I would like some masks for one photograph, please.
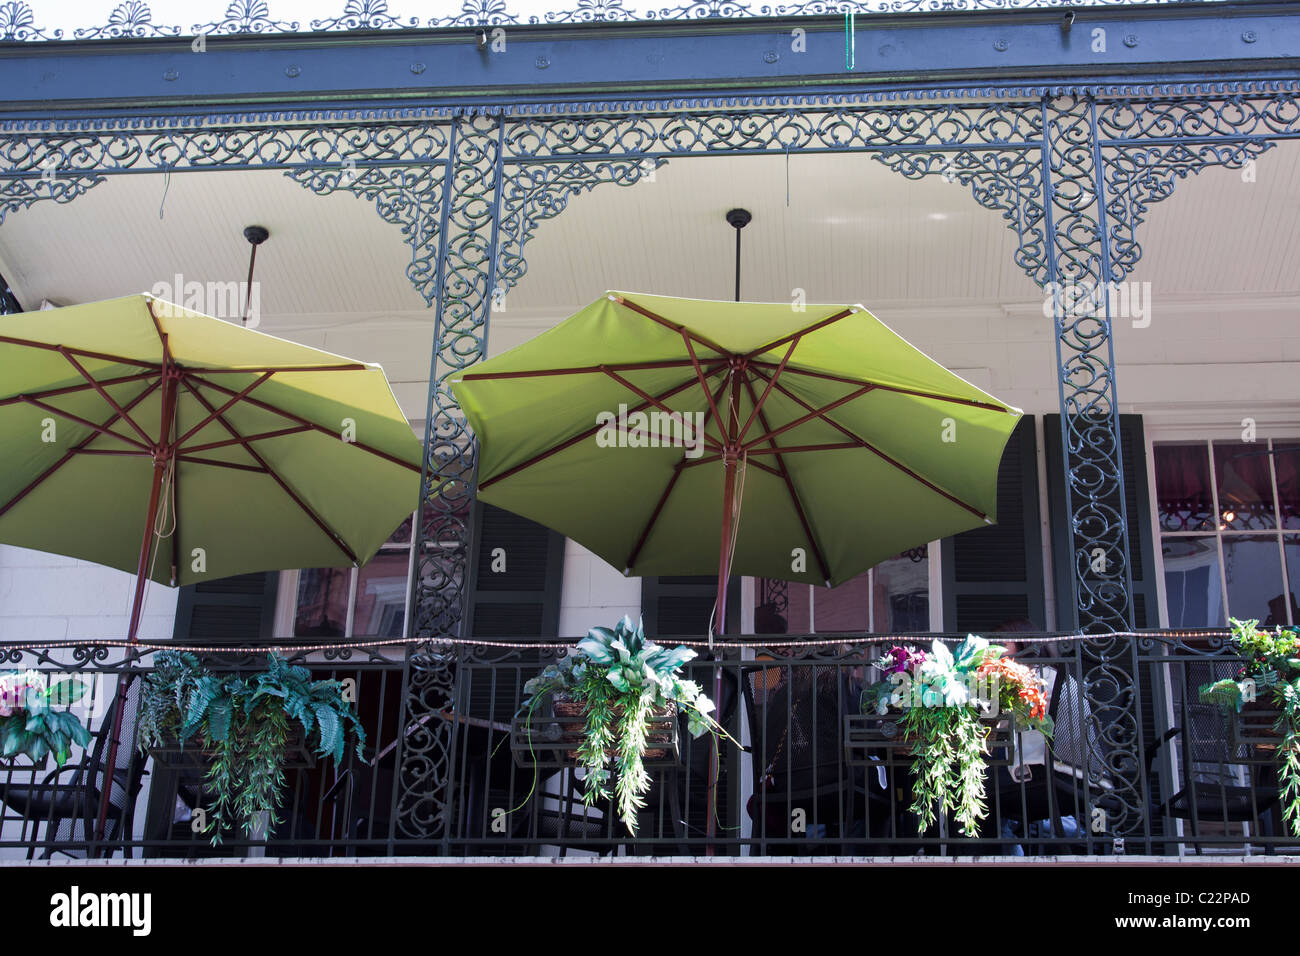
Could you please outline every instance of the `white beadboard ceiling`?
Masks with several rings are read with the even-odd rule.
[[[541,223],[526,250],[527,274],[492,320],[491,353],[520,343],[611,288],[710,298],[732,297],[735,235],[722,216],[733,205],[751,209],[755,219],[744,231],[742,281],[745,298],[781,301],[802,288],[809,302],[861,302],[921,348],[975,383],[1026,409],[1055,409],[1051,325],[1041,314],[1041,294],[1012,261],[1016,238],[998,213],[979,207],[966,187],[935,177],[910,181],[864,155],[678,158],[631,188],[606,185],[571,199],[561,216]],[[29,310],[44,300],[72,304],[149,290],[158,282],[243,280],[249,255],[242,228],[256,222],[272,231],[257,257],[263,331],[384,365],[410,418],[423,417],[433,317],[404,274],[412,254],[396,226],[382,221],[371,202],[345,193],[319,197],[277,172],[214,171],[113,177],[68,205],[45,203],[9,213],[0,229],[0,269]],[[1161,396],[1145,373],[1126,379],[1125,370],[1237,363],[1253,368],[1284,363],[1293,382],[1300,357],[1300,144],[1287,143],[1260,156],[1253,183],[1234,170],[1214,169],[1178,183],[1173,198],[1151,207],[1138,235],[1145,253],[1132,279],[1151,283],[1153,317],[1147,329],[1116,323],[1116,350],[1123,400],[1157,402]]]

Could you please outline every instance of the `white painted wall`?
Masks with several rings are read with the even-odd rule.
[[[566,539],[559,625],[559,637],[581,637],[593,626],[613,627],[625,614],[636,621],[641,612],[641,578],[627,577],[587,549],[570,539]]]
[[[0,544],[0,641],[68,640],[83,639],[124,639],[127,633],[135,576],[75,559]],[[172,635],[178,590],[151,583],[148,588],[139,633],[140,640],[169,639]]]

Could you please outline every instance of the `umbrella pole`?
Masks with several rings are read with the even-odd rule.
[[[714,633],[725,634],[727,588],[730,569],[732,525],[737,461],[733,456],[723,452],[724,482],[721,541],[714,626],[709,636],[711,646]],[[706,838],[711,839],[717,835],[717,787],[720,765],[720,744],[715,733],[710,751],[707,803]],[[722,679],[722,669],[715,658],[713,689],[713,700],[721,707]],[[706,856],[714,856],[714,846],[710,842],[706,847]]]
[[[149,577],[149,566],[163,481],[169,461],[175,454],[175,449],[166,443],[171,433],[175,414],[179,373],[169,362],[163,367],[162,402],[162,424],[159,444],[153,449],[154,461],[151,487],[137,570],[137,574],[127,638],[129,644],[136,644],[146,588]],[[103,839],[114,781],[116,759],[120,748],[120,738],[126,699],[124,686],[116,695],[117,699],[106,760],[101,768],[103,779],[99,812],[92,840],[97,843]],[[127,675],[126,680],[128,685],[133,676]]]

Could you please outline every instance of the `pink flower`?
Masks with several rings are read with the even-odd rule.
[[[920,666],[927,659],[924,652],[913,648],[894,645],[886,654],[882,661],[883,669],[886,674],[902,673]]]

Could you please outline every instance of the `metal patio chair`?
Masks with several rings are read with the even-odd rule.
[[[1200,703],[1195,697],[1199,685],[1235,675],[1235,662],[1215,662],[1187,667],[1187,684],[1180,699],[1174,702],[1175,725],[1161,735],[1148,752],[1146,766],[1148,780],[1157,781],[1152,772],[1157,757],[1169,752],[1177,771],[1167,797],[1153,796],[1153,817],[1167,817],[1189,823],[1195,852],[1200,855],[1204,844],[1223,840],[1232,825],[1251,825],[1267,836],[1273,828],[1273,812],[1281,798],[1273,763],[1252,758],[1246,745],[1232,738],[1229,721],[1215,704]]]
[[[72,856],[86,853],[97,823],[106,779],[110,779],[110,792],[104,832],[105,844],[123,840],[122,851],[129,858],[132,854],[130,844],[136,799],[143,783],[145,759],[136,749],[135,737],[142,683],[135,675],[128,675],[104,713],[101,723],[81,761],[52,770],[37,783],[35,767],[30,782],[15,782],[10,778],[0,783],[0,801],[20,815],[29,860],[33,858],[38,846],[44,845],[46,859],[58,852]],[[111,774],[104,771],[118,701],[125,698],[119,741]],[[43,839],[38,838],[41,824],[46,828]]]
[[[826,826],[825,840],[867,838],[887,824],[891,833],[897,833],[895,815],[886,789],[880,785],[876,774],[844,763],[844,715],[859,706],[859,696],[842,668],[836,665],[805,665],[796,663],[746,667],[742,682],[750,729],[754,791],[747,808],[756,838],[785,840],[796,835],[790,831],[794,810],[803,809],[807,827]],[[873,820],[871,809],[880,811]],[[809,851],[816,845],[809,839]]]

